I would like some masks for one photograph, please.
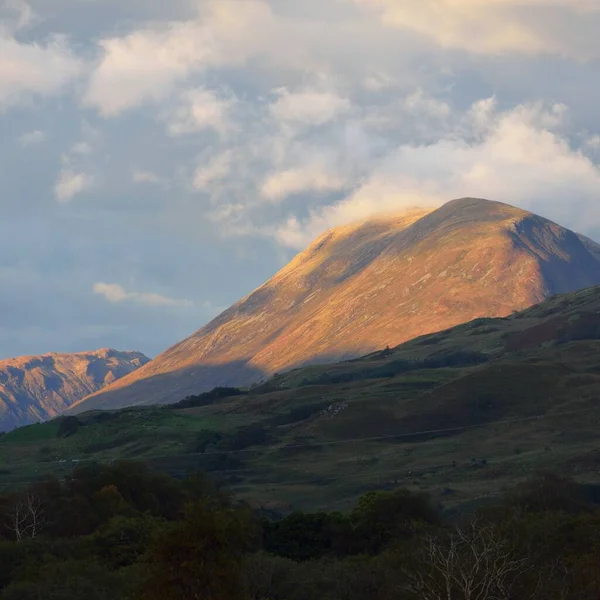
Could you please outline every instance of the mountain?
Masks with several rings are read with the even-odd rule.
[[[554,297],[527,310],[502,318],[481,318],[349,361],[303,367],[281,374],[252,389],[211,392],[168,406],[143,406],[108,412],[94,411],[12,431],[0,438],[0,484],[16,488],[48,474],[63,477],[74,465],[128,459],[180,476],[203,469],[234,493],[260,507],[287,511],[293,508],[308,510],[345,508],[368,490],[402,487],[428,492],[447,508],[462,508],[481,503],[541,470],[600,485],[600,403],[600,286]]]
[[[75,411],[177,401],[186,396],[223,385],[247,386],[272,374],[304,364],[330,362],[354,357],[482,316],[497,317],[531,306],[557,293],[569,292],[600,283],[600,252],[596,244],[544,218],[502,203],[472,198],[453,200],[435,211],[411,211],[398,216],[384,216],[326,232],[270,280],[183,341],[167,350],[141,369],[77,404]]]
[[[145,365],[150,359],[138,352],[121,352],[110,349],[101,349],[96,351],[67,354],[51,353],[39,356],[25,356],[0,361],[0,431],[6,431],[22,425],[52,418],[63,412],[75,402]]]

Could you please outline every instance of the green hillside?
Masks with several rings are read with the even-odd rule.
[[[426,491],[450,510],[486,500],[539,470],[550,470],[592,482],[600,481],[600,288],[592,288],[573,294],[558,296],[526,311],[501,319],[481,319],[352,361],[297,369],[237,395],[218,398],[219,394],[204,394],[177,405],[85,413],[19,429],[0,437],[0,489],[14,487],[48,474],[68,474],[75,464],[90,461],[108,462],[120,458],[142,460],[156,468],[180,475],[199,468],[209,471],[238,495],[263,508],[285,512],[290,509],[347,508],[366,490],[401,486]]]

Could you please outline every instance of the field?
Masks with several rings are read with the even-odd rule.
[[[556,298],[506,319],[482,319],[353,361],[295,369],[241,394],[210,401],[197,397],[198,406],[133,408],[112,412],[93,412],[22,428],[0,437],[0,488],[15,487],[48,474],[67,476],[76,465],[133,458],[180,476],[201,468],[260,509],[281,513],[293,509],[346,508],[367,490],[402,486],[427,491],[449,512],[486,501],[539,470],[550,470],[590,482],[600,481],[600,288]]]

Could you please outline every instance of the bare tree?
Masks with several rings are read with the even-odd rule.
[[[27,538],[35,538],[43,528],[44,524],[44,512],[42,504],[38,497],[34,494],[28,493],[22,498],[16,500],[8,513],[6,525],[14,534],[17,542]]]
[[[511,600],[512,591],[519,577],[525,574],[531,567],[528,557],[517,558],[509,540],[503,536],[497,527],[474,520],[465,527],[458,527],[445,539],[428,536],[418,568],[407,574],[408,590],[424,600]]]

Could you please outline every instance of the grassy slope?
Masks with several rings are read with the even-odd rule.
[[[138,408],[109,413],[92,412],[78,417],[83,426],[68,438],[57,437],[61,420],[17,430],[0,438],[0,486],[12,486],[46,473],[68,473],[76,461],[136,458],[179,474],[197,466],[217,472],[237,493],[261,506],[283,510],[290,508],[345,507],[367,489],[403,485],[432,492],[447,508],[480,501],[538,469],[552,469],[593,481],[600,481],[600,405],[600,287],[574,294],[558,297],[508,319],[481,319],[443,332],[419,338],[388,352],[377,353],[351,362],[298,369],[277,377],[247,395],[227,398],[212,405],[188,409]],[[465,351],[485,353],[490,359],[487,363],[424,369],[420,360],[441,360]]]

